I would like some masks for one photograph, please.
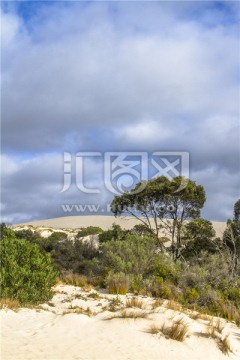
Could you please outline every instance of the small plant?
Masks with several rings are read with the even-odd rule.
[[[153,325],[152,323],[149,329],[149,332],[154,335],[154,334],[158,334],[160,331],[160,329],[156,326],[157,325],[153,323]]]
[[[224,336],[221,336],[224,329],[224,325],[221,320],[222,319],[218,319],[215,323],[213,319],[214,318],[212,318],[208,325],[207,332],[208,336],[216,340],[217,344],[219,348],[223,353],[227,355],[228,353],[232,352],[232,349],[229,338],[229,334]]]
[[[211,320],[211,316],[207,314],[203,313],[198,313],[198,317],[196,318],[206,321],[210,321]]]
[[[223,332],[224,328],[224,324],[220,318],[218,318],[214,325],[217,330],[220,334]]]
[[[10,299],[8,298],[1,298],[0,301],[0,309],[10,309],[14,311],[16,311],[20,309],[21,305],[19,302],[20,301]]]
[[[117,311],[122,304],[122,302],[118,296],[117,297],[110,300],[109,309],[109,311],[113,312]]]
[[[229,337],[229,335],[224,336],[223,338],[219,339],[218,344],[219,349],[226,355],[227,355],[231,352],[233,352],[230,342]]]
[[[188,335],[188,326],[183,318],[180,318],[180,319],[173,321],[171,325],[167,326],[166,326],[164,322],[159,329],[159,333],[160,332],[167,338],[169,338],[173,340],[179,341],[181,342],[185,340],[185,339]]]
[[[124,295],[127,293],[129,286],[129,281],[128,276],[124,275],[126,274],[120,273],[114,274],[110,273],[107,280],[109,293],[111,294],[115,294]]]
[[[127,319],[133,319],[135,320],[141,318],[147,318],[149,314],[145,312],[137,311],[132,311],[125,309],[123,309],[120,313],[112,315],[106,319],[109,320],[116,318]]]
[[[87,281],[87,277],[83,275],[68,273],[70,274],[64,275],[62,277],[63,284],[64,283],[68,285],[71,285],[79,287],[86,287],[88,285]]]
[[[80,308],[82,307],[72,306],[72,305],[68,308],[70,309],[65,311],[61,314],[64,315],[71,314],[75,313],[73,314],[80,314],[89,316],[89,317],[93,315],[93,313],[89,307],[86,309]]]
[[[175,311],[179,311],[182,312],[183,308],[179,303],[173,300],[169,300],[167,304],[167,308]]]
[[[127,299],[126,303],[126,307],[132,308],[130,307],[142,309],[144,308],[144,305],[142,301],[136,297],[132,297],[131,299]]]
[[[160,298],[158,298],[153,302],[152,306],[152,310],[154,310],[159,307],[161,306],[161,302]]]
[[[47,305],[51,307],[54,307],[55,306],[53,302],[48,302]]]
[[[224,329],[224,325],[220,318],[216,321],[212,318],[207,326],[207,333],[209,336],[210,337],[214,339],[220,339],[222,333]]]
[[[88,293],[88,298],[91,298],[95,300],[99,300],[101,298],[98,293],[90,293],[89,295]]]
[[[192,319],[195,320],[199,319],[199,315],[201,315],[197,312],[190,312],[189,314],[188,312],[188,316]]]

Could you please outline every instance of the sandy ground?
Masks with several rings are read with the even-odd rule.
[[[111,228],[112,224],[115,223],[119,225],[125,229],[131,229],[135,225],[141,223],[133,217],[119,217],[115,218],[114,216],[66,216],[68,217],[53,218],[51,219],[35,221],[16,225],[16,227],[23,225],[31,225],[35,227],[41,227],[39,226],[50,227],[56,229],[72,229],[91,226],[98,226],[105,230]],[[213,222],[213,226],[216,232],[216,236],[222,237],[223,233],[226,228],[226,222]]]
[[[5,309],[1,311],[1,360],[8,360],[94,360],[126,360],[201,360],[206,359],[211,360],[232,359],[236,360],[240,358],[240,329],[234,325],[223,320],[224,328],[221,336],[228,334],[233,352],[227,356],[222,353],[215,340],[206,336],[206,330],[209,320],[205,319],[194,320],[190,316],[168,308],[168,302],[164,301],[153,310],[154,299],[148,297],[138,296],[139,300],[143,303],[143,309],[127,308],[127,312],[145,313],[147,317],[137,319],[109,318],[121,314],[126,305],[127,299],[131,299],[132,295],[123,296],[111,295],[93,290],[84,290],[73,286],[59,285],[55,289],[54,298],[47,304],[42,305],[37,309],[22,309],[17,312]],[[153,335],[148,331],[152,323],[159,325],[163,323],[168,325],[182,316],[188,325],[189,336],[182,342],[165,338],[163,335],[157,334]],[[116,307],[116,299],[120,302]],[[88,311],[88,315],[82,314]]]

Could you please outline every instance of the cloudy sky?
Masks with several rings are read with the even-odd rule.
[[[230,1],[218,2],[203,1],[139,2],[135,1],[89,2],[9,2],[2,2],[1,17],[2,54],[2,195],[1,204],[3,221],[12,223],[70,215],[88,214],[75,211],[66,213],[62,205],[83,204],[100,204],[99,213],[103,214],[105,207],[112,199],[114,195],[109,189],[104,171],[107,167],[104,152],[147,153],[150,161],[152,152],[188,152],[190,157],[189,177],[205,187],[207,199],[202,215],[211,220],[223,221],[232,216],[233,203],[239,198],[239,93],[240,58],[239,31],[240,3]],[[81,190],[80,181],[88,189],[94,189],[99,192],[87,193]],[[125,186],[131,183],[129,176],[124,178]],[[75,156],[78,152],[85,153],[83,158]],[[66,176],[64,185],[64,170]]]

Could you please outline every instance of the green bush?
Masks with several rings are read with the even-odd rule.
[[[125,240],[126,235],[130,232],[128,230],[124,230],[118,225],[114,223],[112,226],[112,229],[106,230],[99,234],[99,242],[102,243],[107,242],[113,240]]]
[[[51,287],[55,284],[57,274],[52,265],[52,261],[50,255],[40,251],[38,245],[30,243],[24,240],[16,239],[14,233],[12,233],[0,240],[1,268],[0,278],[1,296],[3,298],[8,298],[16,300],[23,304],[26,303],[38,303],[46,301],[52,298]]]
[[[156,276],[156,277],[160,277],[165,281],[167,280],[172,282],[177,283],[179,276],[179,265],[174,262],[170,256],[167,256],[163,254],[159,254],[158,260],[155,267],[154,272]]]
[[[99,227],[94,226],[90,226],[88,227],[83,229],[79,231],[76,237],[77,239],[81,237],[84,237],[90,235],[94,235],[102,233],[103,230]]]
[[[80,240],[70,241],[72,240],[65,240],[54,245],[53,252],[52,250],[51,254],[59,270],[71,270],[74,272],[85,273],[87,270],[87,268],[92,268],[88,262],[98,255],[98,251],[92,242],[84,242]],[[94,266],[96,265],[94,262]]]
[[[199,296],[199,295],[198,291],[194,288],[190,289],[192,288],[188,288],[186,289],[185,298],[186,302],[191,304],[196,302],[198,300]]]
[[[100,250],[101,248],[101,261],[105,266],[105,270],[107,274],[110,270],[116,273],[120,272],[128,274],[135,275],[135,276],[140,274],[144,277],[148,273],[152,271],[156,263],[158,256],[156,253],[156,243],[155,239],[148,237],[142,237],[135,235],[127,234],[125,240],[112,240],[102,244]]]

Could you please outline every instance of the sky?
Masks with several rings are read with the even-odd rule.
[[[233,206],[239,196],[239,146],[240,142],[239,107],[240,52],[239,31],[240,3],[232,1],[130,1],[93,1],[19,2],[10,1],[1,3],[1,36],[2,108],[1,203],[2,221],[14,223],[72,215],[83,215],[94,214],[88,205],[96,205],[96,214],[109,215],[109,205],[116,194],[129,189],[139,179],[149,179],[157,171],[152,162],[154,152],[164,153],[165,165],[159,166],[164,174],[166,164],[173,164],[178,157],[180,163],[174,175],[181,174],[181,165],[188,153],[189,161],[187,176],[205,188],[207,199],[201,215],[209,220],[222,221],[232,218]],[[66,205],[87,205],[85,209],[74,207],[67,210]],[[125,160],[124,167],[119,161]],[[168,176],[174,176],[173,170]]]

